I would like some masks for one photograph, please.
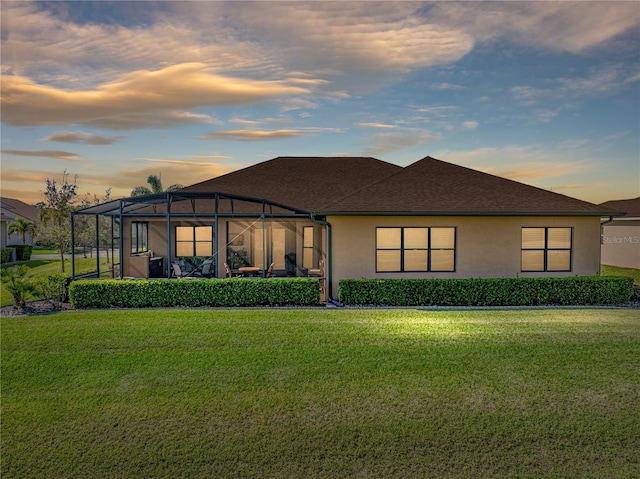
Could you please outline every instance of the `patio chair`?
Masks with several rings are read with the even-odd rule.
[[[182,271],[180,265],[176,262],[172,262],[172,267],[175,277],[179,278],[183,276]]]
[[[202,264],[201,276],[209,278],[213,276],[212,267],[213,269],[213,261],[211,260],[205,260]]]
[[[273,271],[274,263],[272,262],[269,267],[266,271],[265,274],[265,278],[269,278],[273,276]]]
[[[241,274],[236,270],[232,270],[226,262],[223,263],[225,268],[226,274],[228,278],[237,277],[241,276]]]

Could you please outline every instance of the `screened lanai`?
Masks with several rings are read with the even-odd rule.
[[[182,192],[177,191],[115,200],[76,211],[72,215],[72,277],[159,278],[289,277],[326,276],[328,233],[326,223],[316,219],[312,213],[263,199],[222,193]],[[88,245],[100,253],[96,254],[95,267],[88,268],[76,252]]]

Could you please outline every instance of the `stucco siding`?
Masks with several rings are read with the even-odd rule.
[[[332,224],[332,296],[337,297],[338,282],[342,279],[355,278],[462,278],[487,277],[579,276],[599,274],[600,256],[600,219],[596,217],[535,217],[463,216],[455,217],[437,216],[429,217],[407,216],[332,216],[327,219]],[[455,272],[421,273],[377,273],[375,269],[376,241],[376,227],[395,227],[429,226],[436,227],[456,227]],[[521,271],[521,227],[572,227],[572,257],[571,272],[526,273]]]
[[[603,226],[602,255],[601,263],[614,266],[633,268],[640,268],[640,222],[622,222],[621,220],[620,224],[612,224]]]

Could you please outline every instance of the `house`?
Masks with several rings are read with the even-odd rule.
[[[640,197],[632,199],[608,201],[599,205],[605,209],[624,212],[626,216],[620,217],[603,218],[602,247],[601,260],[603,264],[622,267],[640,268]]]
[[[214,260],[214,276],[225,277],[228,268],[234,274],[263,274],[270,266],[275,276],[317,276],[324,279],[329,297],[337,297],[338,281],[348,278],[446,278],[568,276],[600,274],[600,217],[618,214],[615,210],[428,157],[403,168],[374,158],[347,157],[280,157],[169,193],[117,200],[74,213],[110,216],[114,249],[121,251],[119,277],[147,277],[160,270],[163,276],[171,276],[176,262],[197,269],[207,258]]]
[[[5,247],[17,244],[22,244],[22,238],[18,235],[8,235],[8,229],[10,224],[20,217],[33,223],[37,224],[39,220],[39,211],[37,207],[25,203],[17,199],[4,197],[0,197],[0,247]],[[30,234],[26,234],[26,240],[27,244],[31,244],[33,239]]]

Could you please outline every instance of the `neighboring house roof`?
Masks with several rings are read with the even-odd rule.
[[[0,197],[0,208],[2,219],[10,221],[18,217],[21,217],[32,222],[37,223],[39,219],[39,211],[37,207],[25,203],[17,199],[4,197]]]
[[[618,200],[613,200],[602,203],[600,207],[614,211],[617,211],[625,213],[625,219],[632,218],[640,218],[640,197],[632,199]]]
[[[280,157],[184,188],[178,191],[197,192],[218,192],[265,199],[310,212],[316,210],[334,200],[345,196],[365,186],[402,170],[402,167],[373,158],[357,157]]]

